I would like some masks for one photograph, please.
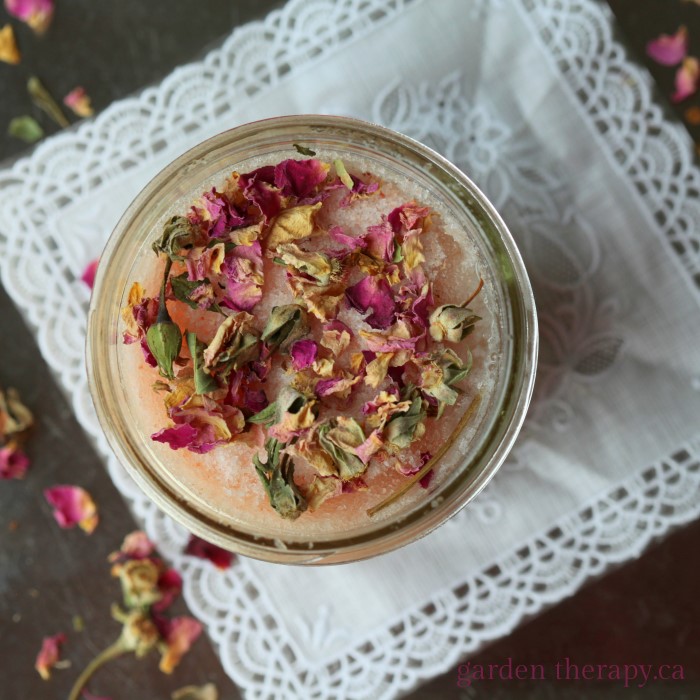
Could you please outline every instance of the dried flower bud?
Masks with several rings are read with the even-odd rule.
[[[122,651],[133,651],[138,658],[143,657],[160,643],[161,636],[155,624],[148,613],[140,610],[135,610],[125,613],[117,606],[113,606],[112,614],[115,619],[123,624],[122,630],[119,641],[119,646]]]
[[[432,338],[440,343],[445,340],[456,343],[462,340],[474,330],[475,323],[481,318],[473,313],[470,309],[448,304],[439,307],[434,310],[430,316],[430,333]]]
[[[158,586],[158,582],[160,574],[160,569],[151,559],[142,559],[140,560],[131,560],[115,565],[112,570],[112,574],[120,578],[125,605],[130,608],[142,608],[147,607],[158,601],[162,596]]]
[[[174,216],[165,224],[160,238],[151,245],[153,250],[156,254],[165,253],[172,261],[185,259],[179,253],[184,248],[190,248],[194,246],[197,237],[197,233],[196,229],[190,221],[186,217],[180,216]]]
[[[179,355],[182,343],[182,333],[180,329],[172,320],[168,312],[165,300],[165,288],[172,262],[169,257],[166,262],[161,288],[157,319],[148,330],[146,334],[147,345],[158,365],[161,375],[174,380],[173,363]]]

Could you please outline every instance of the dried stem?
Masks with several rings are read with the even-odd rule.
[[[407,492],[429,472],[453,444],[459,435],[476,411],[481,401],[481,394],[479,393],[474,398],[467,409],[453,432],[450,436],[440,447],[435,455],[414,475],[399,488],[396,492],[380,503],[367,510],[367,514],[371,517],[400,498]]]

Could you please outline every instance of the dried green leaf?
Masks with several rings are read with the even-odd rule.
[[[306,311],[301,307],[295,304],[286,305],[273,307],[261,337],[271,350],[279,349],[286,350],[292,343],[306,335],[309,330]]]
[[[247,422],[255,424],[266,425],[268,426],[275,422],[275,418],[278,410],[278,402],[276,401],[271,403],[265,408],[259,412],[251,416],[247,420]]]
[[[179,327],[173,322],[168,312],[165,300],[165,288],[172,262],[168,259],[165,266],[160,295],[158,313],[156,321],[147,331],[146,338],[148,346],[159,367],[161,375],[169,379],[174,379],[173,363],[179,355],[182,343],[182,334]]]
[[[426,417],[426,412],[423,406],[423,400],[419,397],[414,397],[409,408],[406,412],[395,414],[386,425],[385,434],[386,443],[396,449],[403,449],[409,446],[413,441],[422,437],[425,431],[424,421]]]
[[[296,143],[292,145],[299,154],[307,156],[315,156],[316,152],[311,149]]]
[[[333,459],[338,470],[338,474],[343,481],[351,480],[364,472],[367,467],[357,455],[355,451],[365,440],[364,430],[355,419],[341,416],[321,425],[318,430],[319,444]]]
[[[285,454],[280,457],[280,451],[283,446],[279,441],[270,437],[264,444],[268,459],[263,464],[257,455],[253,459],[255,468],[269,498],[270,504],[281,517],[292,520],[298,518],[307,507],[306,501],[294,481],[294,465],[289,455]]]
[[[260,353],[259,338],[252,325],[253,316],[245,312],[240,312],[231,316],[226,317],[217,330],[214,337],[204,353],[204,367],[212,373],[226,375],[232,370],[239,369],[248,363],[257,359]]]
[[[195,390],[197,394],[202,394],[209,393],[219,388],[215,378],[205,371],[204,364],[203,354],[206,347],[204,343],[199,340],[195,332],[187,332],[187,342],[193,363]]]
[[[44,136],[44,131],[37,121],[33,117],[26,115],[11,119],[8,128],[8,134],[13,137],[29,143],[34,143],[39,140]]]
[[[62,128],[67,128],[70,124],[56,101],[41,82],[35,75],[28,79],[27,88],[28,92],[33,103],[43,111]]]

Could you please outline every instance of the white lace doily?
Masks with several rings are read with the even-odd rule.
[[[610,11],[596,0],[469,0],[293,0],[262,22],[242,27],[203,61],[178,69],[158,86],[111,106],[92,121],[42,142],[31,155],[0,174],[0,263],[3,283],[34,328],[44,357],[59,377],[80,420],[104,453],[112,478],[159,547],[184,573],[186,601],[207,626],[227,671],[251,698],[392,698],[446,669],[487,641],[508,633],[521,619],[570,594],[611,563],[637,556],[652,538],[700,515],[700,440],[697,423],[700,405],[700,175],[692,163],[690,141],[681,128],[667,123],[653,102],[648,74],[631,63],[612,35]],[[226,573],[180,554],[187,534],[149,503],[110,455],[95,418],[86,386],[83,347],[88,291],[78,279],[87,262],[96,257],[121,212],[146,181],[175,156],[207,136],[240,123],[279,113],[342,113],[372,119],[412,135],[439,150],[473,177],[500,209],[520,245],[535,288],[541,324],[541,362],[533,408],[511,459],[477,501],[425,540],[374,561],[321,570],[280,567],[243,559]]]

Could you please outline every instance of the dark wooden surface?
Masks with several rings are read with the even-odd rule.
[[[4,292],[0,288],[0,386],[16,386],[37,415],[38,425],[28,447],[33,467],[24,481],[0,483],[0,700],[63,698],[80,667],[116,636],[119,627],[109,619],[109,604],[118,598],[118,585],[109,578],[106,556],[135,524],[54,382],[27,328]],[[512,698],[652,698],[662,700],[700,697],[700,598],[697,587],[700,523],[694,523],[649,550],[639,560],[627,563],[471,658],[472,664],[501,664],[512,658],[515,663],[552,665],[567,656],[577,663],[611,663],[683,664],[686,682],[652,682],[642,690],[624,688],[618,683],[489,681],[459,690],[456,667],[410,694],[413,700],[490,698],[500,700]],[[128,0],[106,3],[75,0],[60,3],[51,33],[38,40],[20,26],[17,31],[24,58],[19,68],[0,64],[0,159],[19,154],[25,146],[5,136],[5,124],[16,114],[34,113],[51,134],[54,127],[29,104],[24,88],[27,76],[37,73],[58,97],[79,83],[86,87],[97,110],[163,77],[174,67],[197,57],[239,23],[262,15],[280,3],[276,0],[179,0],[175,3]],[[240,698],[206,639],[201,639],[171,678],[158,672],[156,657],[137,662],[128,657],[109,666],[91,686],[93,692],[117,699],[150,700],[170,697],[171,690],[187,684],[215,681],[224,700]],[[673,32],[682,20],[691,29],[691,46],[700,54],[700,6],[680,0],[610,0],[640,60],[647,40],[662,31]],[[56,483],[80,483],[91,491],[100,505],[101,524],[91,538],[78,531],[59,531],[41,494],[43,488]],[[44,683],[32,668],[43,634],[69,633],[66,655],[74,662],[72,668],[56,672],[50,683]],[[652,67],[665,95],[672,88],[672,70]],[[75,614],[85,619],[86,631],[73,633],[70,622]],[[674,108],[681,119],[688,104]],[[0,26],[7,19],[0,8]]]

